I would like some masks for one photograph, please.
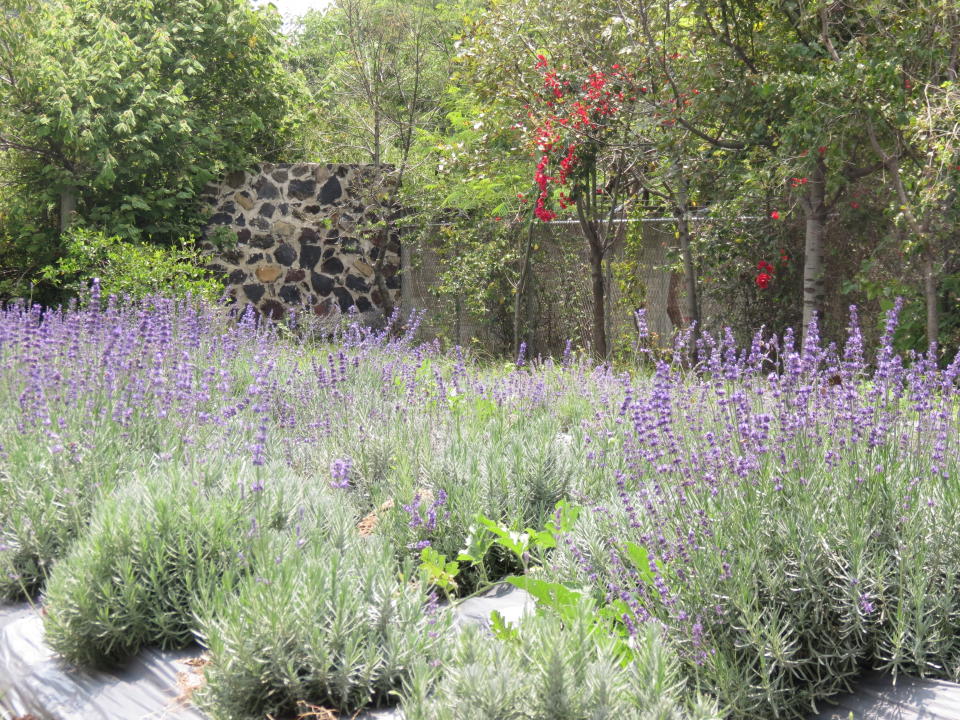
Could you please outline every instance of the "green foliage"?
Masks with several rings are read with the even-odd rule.
[[[578,720],[582,718],[648,720],[671,720],[720,718],[720,713],[704,701],[686,708],[679,667],[652,627],[638,638],[632,652],[635,661],[626,666],[621,645],[601,626],[594,622],[592,604],[580,603],[563,625],[548,617],[536,615],[525,619],[503,639],[492,638],[479,628],[464,628],[442,673],[421,662],[407,689],[402,708],[408,720],[486,720],[490,718],[530,718],[534,720]]]
[[[193,641],[200,602],[216,589],[231,587],[247,564],[243,557],[254,555],[252,537],[245,531],[270,517],[268,501],[255,496],[244,500],[235,487],[203,486],[185,473],[176,472],[133,476],[125,490],[100,502],[86,532],[54,570],[46,587],[45,631],[48,643],[67,660],[88,667],[119,664],[145,646],[182,647]]]
[[[122,473],[108,442],[103,444],[101,453],[93,457],[77,446],[55,448],[55,452],[34,442],[14,437],[5,441],[7,471],[0,465],[0,598],[7,601],[29,599],[43,586],[54,565],[85,527],[100,495],[111,490]],[[98,435],[92,432],[89,437],[94,440]]]
[[[530,533],[509,531],[507,523],[514,527],[543,527],[549,523],[556,504],[591,478],[574,474],[574,459],[565,456],[555,439],[557,429],[556,418],[540,417],[521,423],[504,424],[501,416],[485,422],[472,418],[429,453],[421,440],[414,460],[409,450],[395,449],[397,459],[387,482],[394,487],[391,496],[406,504],[415,493],[429,488],[434,495],[442,488],[448,496],[445,504],[436,511],[436,526],[428,530],[422,524],[411,528],[410,515],[397,507],[384,516],[377,532],[392,540],[397,548],[412,548],[424,541],[430,541],[432,550],[444,557],[444,562],[461,562],[456,576],[457,594],[471,593],[483,581],[521,570],[530,561],[525,552],[534,549],[537,559],[543,554],[538,546],[531,548]],[[437,564],[437,576],[444,568]]]
[[[361,538],[354,534],[328,539],[308,537],[302,550],[291,545],[276,548],[276,561],[265,564],[230,593],[223,593],[207,608],[202,632],[212,660],[206,671],[207,683],[200,697],[201,705],[217,720],[242,720],[292,713],[305,704],[321,705],[349,713],[371,704],[378,705],[389,701],[400,689],[413,666],[444,657],[450,619],[446,610],[424,611],[428,599],[423,585],[413,583],[409,572],[396,573],[393,548],[376,538]]]
[[[0,36],[5,55],[5,80],[0,86],[0,141],[5,177],[17,190],[7,196],[0,220],[4,265],[19,268],[28,276],[57,258],[63,194],[75,198],[77,219],[110,235],[170,242],[196,232],[203,212],[197,199],[205,184],[227,168],[241,167],[254,160],[271,160],[281,154],[294,127],[293,113],[298,97],[296,78],[283,69],[279,14],[269,8],[254,10],[248,0],[157,2],[149,0],[60,0],[39,3],[7,0]]]
[[[817,443],[788,445],[784,458],[763,468],[749,487],[691,496],[669,487],[663,500],[668,544],[687,534],[689,517],[711,517],[709,540],[679,577],[679,560],[657,556],[646,516],[624,508],[614,497],[581,514],[567,540],[552,553],[544,575],[532,587],[545,607],[559,614],[568,606],[561,588],[590,588],[602,615],[623,626],[625,616],[636,622],[635,610],[607,596],[607,583],[626,588],[678,643],[678,652],[689,676],[700,690],[717,698],[734,718],[769,717],[775,708],[786,717],[806,717],[811,703],[845,689],[867,666],[908,674],[933,674],[935,666],[950,667],[959,652],[954,616],[940,609],[957,601],[956,489],[944,474],[923,485],[916,468],[910,468],[898,439],[861,449],[849,461],[830,468],[823,465],[823,448]],[[914,431],[914,420],[903,417],[891,435]],[[688,608],[689,619],[678,617],[675,607]],[[678,436],[687,434],[687,427],[677,427]]]
[[[459,571],[459,562],[447,560],[446,556],[439,553],[428,546],[421,551],[419,570],[425,582],[429,585],[435,586],[447,594],[456,590],[457,586],[455,579]]]
[[[74,296],[82,294],[93,278],[98,278],[103,295],[140,299],[148,295],[161,293],[169,297],[181,298],[188,295],[213,301],[222,294],[223,284],[202,267],[203,257],[193,240],[180,240],[177,246],[165,246],[136,241],[125,241],[117,236],[107,236],[103,232],[74,227],[66,236],[64,256],[58,259],[56,264],[43,269],[42,277]]]
[[[769,375],[765,361],[718,347],[708,376],[663,364],[652,379],[571,363],[477,365],[471,357],[352,330],[329,350],[246,320],[232,324],[214,309],[159,299],[149,308],[118,305],[54,311],[15,307],[0,312],[0,508],[2,575],[30,592],[46,583],[50,640],[70,659],[93,665],[116,663],[145,644],[180,645],[195,637],[211,651],[204,709],[225,719],[305,714],[316,704],[347,712],[404,698],[408,718],[567,717],[714,718],[720,714],[696,693],[715,698],[732,718],[805,717],[812,704],[842,689],[866,667],[951,678],[960,656],[960,539],[955,372],[891,360],[871,379],[852,342],[838,371],[829,351],[818,372],[802,370],[806,358],[776,348],[787,370]],[[460,595],[508,576],[537,600],[536,616],[514,623],[492,617],[493,638],[472,631],[456,640],[429,584]],[[329,487],[333,459],[340,459],[337,488]]]
[[[900,351],[926,352],[929,346],[926,330],[926,309],[923,296],[915,285],[893,276],[878,261],[868,260],[861,265],[860,272],[853,276],[845,289],[849,292],[855,289],[863,293],[869,300],[878,302],[880,308],[885,312],[892,308],[897,298],[903,298],[905,302],[894,338],[894,345]],[[949,352],[951,348],[960,347],[960,273],[944,273],[940,280],[940,295],[937,302],[939,306],[941,351]],[[882,327],[878,322],[878,331]]]
[[[440,120],[436,108],[448,81],[453,42],[464,8],[472,4],[469,0],[438,4],[416,0],[401,3],[394,0],[337,0],[324,10],[311,11],[302,17],[294,37],[289,62],[292,67],[302,72],[318,110],[313,128],[311,154],[326,161],[387,163],[399,168],[419,165],[429,150],[419,144],[419,134],[430,132]]]
[[[512,530],[504,523],[495,521],[481,514],[477,514],[469,528],[465,546],[458,555],[458,560],[482,567],[488,551],[495,546],[499,546],[513,555],[526,571],[531,562],[545,563],[547,552],[557,547],[559,536],[571,530],[580,512],[580,508],[569,504],[566,500],[560,500],[551,514],[545,518],[544,529],[538,530],[529,527],[523,532]]]

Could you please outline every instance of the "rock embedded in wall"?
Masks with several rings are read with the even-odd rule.
[[[234,171],[206,189],[202,199],[209,205],[210,220],[204,230],[204,250],[212,255],[212,263],[224,277],[227,296],[242,304],[252,304],[262,316],[279,320],[292,310],[300,313],[307,309],[319,317],[330,318],[354,308],[372,321],[382,316],[382,296],[375,287],[373,269],[381,252],[385,253],[383,274],[394,304],[399,303],[400,275],[400,241],[396,235],[387,238],[382,228],[370,230],[378,224],[377,206],[364,197],[371,189],[384,186],[374,166],[305,163],[287,164],[263,164],[252,171]],[[220,250],[210,241],[219,226],[236,232],[237,246]]]

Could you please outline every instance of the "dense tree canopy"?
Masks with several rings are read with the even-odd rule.
[[[676,323],[700,325],[702,303],[733,299],[742,327],[807,325],[815,313],[842,324],[841,308],[851,301],[890,304],[896,294],[907,296],[903,341],[918,349],[960,338],[960,202],[960,92],[957,88],[960,23],[955,0],[846,0],[692,0],[458,0],[448,3],[342,0],[306,15],[285,39],[275,11],[253,9],[247,0],[52,0],[5,0],[0,32],[0,248],[6,294],[63,253],[59,233],[75,220],[124,238],[167,241],[196,231],[197,189],[222,170],[263,159],[363,162],[390,168],[398,182],[374,190],[385,227],[396,221],[389,208],[404,204],[406,238],[428,237],[445,261],[436,290],[473,314],[495,314],[516,347],[526,332],[520,311],[531,263],[552,262],[532,239],[535,226],[563,220],[580,228],[592,266],[594,350],[606,357],[613,349],[602,331],[611,282],[609,248],[631,238],[620,224],[656,215],[673,224],[675,270],[683,276],[686,304]]]
[[[270,159],[282,154],[291,126],[291,105],[296,99],[296,84],[282,65],[280,19],[274,10],[254,10],[246,0],[51,0],[4,0],[0,39],[0,141],[5,182],[0,230],[3,266],[29,273],[59,252],[58,232],[76,221],[133,239],[170,240],[196,231],[199,189],[226,168],[242,166],[257,158]]]

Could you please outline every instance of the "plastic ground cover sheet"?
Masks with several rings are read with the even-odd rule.
[[[164,652],[149,649],[134,658],[124,669],[114,672],[89,672],[74,668],[60,660],[44,641],[43,625],[39,610],[26,605],[0,607],[0,716],[5,720],[209,720],[208,716],[190,703],[191,694],[202,682],[201,649],[196,647],[180,651]],[[524,592],[507,585],[498,585],[486,593],[457,604],[457,624],[487,624],[491,613],[497,609],[507,621],[514,622],[534,608],[533,599]],[[386,709],[360,714],[356,720],[400,720],[403,716],[398,710]]]

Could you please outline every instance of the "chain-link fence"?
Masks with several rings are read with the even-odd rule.
[[[682,276],[672,269],[675,259],[672,221],[623,224],[604,262],[606,336],[613,352],[629,350],[637,344],[636,311],[645,308],[648,327],[655,342],[669,344],[676,328],[682,324]],[[589,348],[592,333],[593,311],[592,282],[587,243],[576,223],[536,224],[532,241],[535,250],[528,280],[520,300],[519,333],[530,354],[557,355],[563,352],[568,339],[576,347]],[[404,244],[403,307],[424,310],[424,327],[429,334],[443,335],[459,345],[478,344],[489,352],[509,351],[513,337],[513,298],[505,298],[507,308],[492,307],[482,316],[469,312],[461,298],[435,293],[447,261],[426,241]]]

